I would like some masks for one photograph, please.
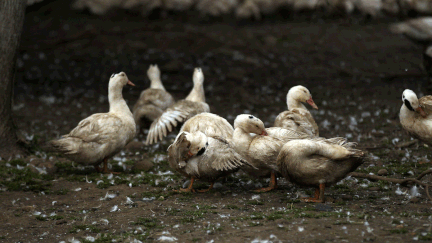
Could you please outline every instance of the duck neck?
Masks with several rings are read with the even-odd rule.
[[[194,86],[192,90],[186,98],[186,100],[188,100],[196,102],[205,102],[205,95],[203,85],[202,83],[198,84],[194,84]]]
[[[403,122],[410,121],[414,121],[413,118],[415,118],[416,114],[416,113],[410,110],[404,105],[402,105],[399,116],[400,116],[400,121]]]
[[[152,80],[151,79],[151,84],[150,88],[155,89],[160,89],[165,91],[165,89],[160,78],[156,78]]]
[[[248,151],[253,138],[250,134],[246,132],[241,128],[237,127],[234,131],[232,140],[237,152],[241,154],[243,156],[247,157]]]
[[[124,113],[132,115],[128,106],[123,98],[122,93],[122,87],[121,87],[114,85],[109,87],[108,97],[109,99],[110,108],[109,112],[116,113]]]
[[[299,108],[307,110],[307,109],[301,102],[290,97],[289,96],[287,100],[287,104],[288,110],[289,110],[297,108]]]

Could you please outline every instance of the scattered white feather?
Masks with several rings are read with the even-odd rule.
[[[303,232],[304,231],[304,227],[300,226],[299,225],[298,230],[299,232]]]
[[[110,212],[115,212],[119,210],[118,205],[114,205],[110,210]]]

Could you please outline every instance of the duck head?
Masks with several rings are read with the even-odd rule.
[[[121,85],[121,87],[125,86],[127,84],[133,86],[135,86],[135,84],[134,84],[129,80],[127,76],[124,72],[122,72],[115,74],[113,73],[110,78],[109,85],[110,86],[114,86]]]
[[[290,89],[287,95],[287,103],[290,98],[303,103],[307,103],[313,107],[314,109],[318,109],[317,105],[314,102],[312,98],[312,96],[309,90],[305,87],[301,85],[297,85],[299,86],[295,86]]]
[[[207,148],[209,144],[208,143],[208,137],[203,133],[199,131],[198,132],[192,133],[185,132],[186,134],[186,139],[189,143],[187,155],[187,158],[190,158],[194,156],[199,156],[203,154]]]
[[[419,113],[422,117],[426,117],[427,116],[423,109],[419,106],[419,102],[417,97],[415,93],[411,90],[409,89],[405,89],[402,96],[403,105],[404,105],[411,111]]]
[[[242,114],[237,116],[234,122],[234,129],[238,128],[244,130],[245,132],[259,134],[257,135],[262,135],[266,136],[268,135],[265,129],[264,123],[258,118],[252,115],[248,114]]]

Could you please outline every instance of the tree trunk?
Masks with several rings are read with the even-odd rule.
[[[0,157],[6,158],[17,154],[22,154],[25,150],[18,138],[15,125],[12,116],[12,108],[13,88],[16,64],[16,60],[24,19],[26,3],[26,0],[0,0]]]

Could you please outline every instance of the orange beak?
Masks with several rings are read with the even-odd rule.
[[[260,135],[264,136],[268,136],[268,134],[264,129]]]
[[[133,84],[129,79],[127,83],[127,84],[133,86],[135,86],[134,82]]]
[[[191,150],[190,152],[189,150],[187,156],[188,154],[189,158],[193,156],[195,154],[191,153]]]
[[[312,97],[306,101],[309,105],[311,105],[314,109],[318,109],[317,105],[315,104],[312,98]]]
[[[421,107],[419,107],[415,110],[423,117],[426,117],[427,115]]]

